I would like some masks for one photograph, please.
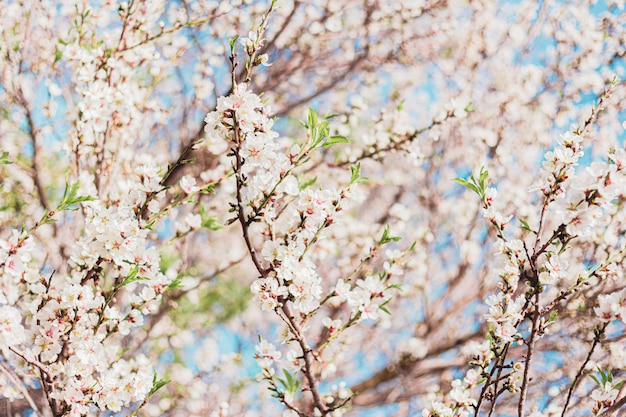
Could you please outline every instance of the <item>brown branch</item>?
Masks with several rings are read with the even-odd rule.
[[[604,331],[608,325],[606,322],[602,327],[595,330],[595,334],[593,342],[591,347],[583,363],[580,367],[569,388],[566,400],[560,417],[564,417],[568,407],[574,391],[580,381],[580,378],[583,374],[586,367],[589,362],[594,351],[600,341],[604,335]]]
[[[518,405],[518,417],[524,417],[524,412],[525,402],[528,390],[529,380],[529,374],[531,362],[534,351],[534,347],[538,328],[539,314],[539,306],[540,294],[539,289],[535,289],[535,295],[534,310],[530,338],[527,343],[527,351],[521,388],[520,397]]]
[[[38,368],[49,378],[51,378],[51,376],[45,365],[39,361],[35,359],[29,358],[22,352],[12,346],[9,346],[8,349],[20,357],[25,361],[30,364],[37,367]]]
[[[288,302],[283,302],[282,309],[286,317],[291,328],[292,333],[296,339],[303,353],[303,357],[305,365],[304,369],[302,370],[308,383],[310,391],[313,397],[314,404],[322,414],[323,416],[328,415],[331,411],[326,405],[320,395],[317,380],[313,372],[313,366],[314,356],[313,351],[308,345],[303,335],[304,331],[295,317]]]

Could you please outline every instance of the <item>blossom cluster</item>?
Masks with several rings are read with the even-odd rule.
[[[147,167],[136,181],[128,180],[129,193],[121,196],[112,204],[106,206],[100,201],[84,202],[85,215],[82,235],[73,248],[68,275],[52,271],[44,275],[33,268],[32,253],[38,249],[27,232],[14,232],[11,239],[1,243],[2,291],[0,302],[3,323],[0,333],[3,353],[19,371],[28,376],[34,363],[45,376],[44,381],[50,391],[50,397],[71,415],[85,415],[93,406],[118,412],[131,402],[144,399],[152,387],[152,374],[147,357],[139,353],[130,359],[120,356],[120,340],[136,327],[142,326],[144,315],[155,311],[155,304],[171,280],[159,271],[160,256],[154,247],[150,247],[145,221],[138,215],[149,194],[158,187],[159,179],[155,171]]]
[[[16,414],[87,416],[105,414],[187,417],[240,415],[331,416],[395,413],[426,416],[499,415],[551,416],[600,414],[626,401],[619,382],[626,371],[623,277],[626,257],[624,114],[626,89],[610,81],[625,74],[623,1],[518,2],[310,0],[46,1],[8,2],[0,11],[0,405]],[[494,186],[483,169],[464,182],[480,196],[461,193],[455,178],[474,166],[487,166]],[[582,121],[552,147],[552,135]],[[305,105],[311,106],[302,131],[296,126]],[[588,376],[595,367],[602,375],[596,387]]]

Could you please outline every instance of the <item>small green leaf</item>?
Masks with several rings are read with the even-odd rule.
[[[396,236],[391,236],[390,233],[390,226],[386,225],[381,238],[378,243],[378,247],[391,242],[395,242],[401,240],[401,238]]]
[[[521,225],[520,227],[524,230],[531,232],[533,232],[533,231],[525,220],[520,218],[521,219],[518,219]]]
[[[237,41],[238,41],[239,37],[239,35],[235,35],[233,38],[229,38],[228,40],[230,47],[231,51],[233,51]]]
[[[604,386],[606,384],[607,380],[607,376],[603,370],[598,367],[598,371],[599,371],[602,382],[602,386]]]
[[[392,315],[390,311],[386,308],[386,306],[391,300],[391,298],[388,299],[383,302],[383,303],[378,306],[378,308],[390,316]]]
[[[454,178],[453,181],[467,188],[468,188],[478,194],[480,194],[480,192],[477,186],[470,182],[464,179],[460,178]]]
[[[318,124],[318,120],[317,115],[314,110],[310,107],[308,108],[307,123],[306,127],[309,128],[316,128]]]
[[[479,175],[479,184],[482,191],[484,191],[486,188],[487,184],[486,184],[489,173],[487,172],[489,171],[482,167],[481,168]]]
[[[285,379],[279,377],[275,377],[281,384],[287,392],[293,395],[297,392],[300,386],[300,381],[293,375],[289,372],[283,368],[283,372]]]
[[[316,142],[320,142],[329,137],[330,132],[330,127],[328,123],[324,121],[319,124],[318,129],[318,141]]]
[[[350,142],[346,137],[337,135],[335,136],[331,136],[326,140],[322,146],[322,147],[326,148],[330,148],[334,145],[341,143],[350,143]]]
[[[11,164],[13,163],[9,160],[9,152],[4,150],[0,156],[0,165],[4,165]]]
[[[178,275],[171,283],[166,286],[167,291],[168,290],[172,290],[180,288],[183,288],[182,281],[182,279],[180,275]]]
[[[153,378],[152,387],[150,391],[149,392],[148,397],[150,397],[155,394],[158,390],[171,381],[164,379],[159,379],[158,380],[156,371],[154,371]]]
[[[556,310],[552,312],[549,317],[545,324],[548,325],[554,322],[555,322],[556,318],[558,315],[558,310],[557,312]]]
[[[350,166],[351,172],[351,179],[349,183],[349,186],[360,183],[366,182],[369,179],[366,177],[361,177],[361,169],[360,162],[355,165]]]
[[[392,284],[386,287],[386,290],[391,289],[395,289],[401,292],[403,291],[402,286],[402,284],[396,283],[394,284]]]
[[[470,113],[475,111],[475,108],[473,102],[469,102],[464,109],[465,112]]]
[[[475,178],[473,173],[471,173],[468,180],[460,178],[454,178],[453,181],[472,190],[480,196],[481,200],[485,201],[485,194],[487,186],[488,174],[488,170],[481,166],[478,179]]]
[[[220,230],[222,227],[217,217],[208,215],[205,208],[202,204],[200,207],[201,227],[206,228],[213,231]]]
[[[93,197],[89,196],[77,196],[79,185],[78,183],[70,183],[66,181],[65,191],[61,202],[56,210],[71,210],[75,204],[87,201],[92,201],[97,200]]]
[[[213,216],[210,216],[206,215],[208,216],[202,218],[202,221],[201,226],[210,230],[217,231],[215,230],[220,230],[222,227],[217,217]]]
[[[118,285],[118,289],[129,284],[130,283],[137,281],[144,280],[149,280],[149,278],[138,276],[139,270],[139,266],[134,266],[129,272],[129,273],[125,279]]]

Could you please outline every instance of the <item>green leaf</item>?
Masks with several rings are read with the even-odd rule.
[[[234,48],[239,38],[239,35],[235,35],[233,38],[229,38],[228,40],[230,47],[231,51],[234,51]]]
[[[395,242],[401,240],[401,238],[396,236],[391,236],[390,233],[390,226],[386,225],[381,238],[378,243],[378,247],[391,242]]]
[[[213,194],[215,191],[215,185],[213,184],[209,184],[201,188],[199,192],[203,194]]]
[[[487,182],[489,173],[484,167],[481,167],[478,179],[475,178],[473,173],[470,175],[468,180],[460,178],[454,178],[453,181],[473,191],[478,194],[483,202],[485,199],[485,194],[487,186]]]
[[[470,113],[475,111],[475,106],[474,108],[473,102],[469,102],[464,109],[465,112]]]
[[[521,229],[531,232],[533,232],[533,231],[525,220],[520,218],[521,219],[518,219],[521,225]]]
[[[603,387],[606,383],[608,378],[604,371],[602,371],[598,366],[598,372],[599,370],[602,381],[602,385]]]
[[[153,378],[152,387],[150,391],[149,392],[148,397],[150,397],[155,394],[158,390],[171,381],[164,379],[159,379],[158,380],[156,371],[154,371]]]
[[[555,322],[556,318],[558,315],[558,310],[557,312],[556,310],[552,312],[549,317],[545,324],[546,326],[554,322]]]
[[[383,302],[383,303],[378,306],[378,308],[390,316],[392,315],[390,311],[386,308],[386,306],[391,300],[391,298],[388,299]]]
[[[79,185],[78,183],[70,183],[66,181],[66,184],[63,197],[61,202],[56,210],[63,210],[74,209],[72,208],[75,204],[87,201],[92,201],[97,200],[93,197],[89,196],[77,196]]]
[[[9,152],[4,150],[0,156],[0,165],[4,165],[11,164],[13,163],[9,160]]]
[[[222,226],[216,216],[210,216],[206,211],[204,205],[201,205],[200,208],[201,223],[201,227],[206,228],[213,231],[220,230]]]
[[[307,123],[306,127],[309,128],[313,128],[317,127],[318,123],[318,120],[317,115],[314,110],[310,107],[308,109],[307,119]]]
[[[395,283],[395,284],[388,285],[386,288],[386,290],[391,289],[395,289],[401,292],[403,291],[402,286],[403,285],[399,283]]]
[[[118,286],[118,288],[120,288],[129,284],[130,283],[142,280],[149,280],[149,278],[139,276],[138,274],[139,270],[139,266],[134,266],[130,271],[128,275]]]
[[[330,132],[330,127],[328,123],[324,121],[325,122],[321,122],[318,126],[318,131],[317,142],[320,143],[329,136]]]
[[[351,179],[349,184],[351,185],[355,183],[357,183],[360,178],[360,169],[361,171],[360,163],[356,163],[358,164],[350,167],[351,171]]]
[[[472,183],[464,179],[460,178],[454,178],[453,181],[467,188],[468,188],[478,194],[480,194],[478,187]]]
[[[326,148],[330,148],[334,145],[341,143],[350,143],[350,142],[346,137],[342,136],[334,135],[336,136],[331,136],[326,140],[322,146],[322,147]]]
[[[222,226],[219,221],[217,217],[213,216],[209,216],[203,219],[202,220],[202,227],[205,228],[209,229],[214,231],[222,229]]]
[[[481,167],[481,169],[479,175],[479,184],[482,190],[484,191],[486,188],[487,184],[486,184],[489,173],[488,172],[484,167]]]
[[[63,53],[60,49],[56,48],[55,47],[54,62],[55,63],[56,63],[60,61],[62,59]]]
[[[361,169],[360,162],[355,165],[350,166],[351,172],[351,179],[348,185],[350,186],[356,184],[365,182],[369,179],[366,177],[361,177]]]
[[[287,392],[293,395],[297,392],[300,386],[300,381],[293,375],[289,372],[283,368],[283,372],[285,379],[279,377],[275,377],[281,384]]]
[[[180,275],[178,275],[171,283],[166,286],[167,291],[168,290],[172,290],[180,288],[183,288],[182,281],[182,279]]]

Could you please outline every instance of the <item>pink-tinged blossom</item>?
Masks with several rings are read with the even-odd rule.
[[[602,387],[594,389],[590,394],[590,398],[596,402],[595,406],[593,411],[597,413],[598,411],[613,405],[618,396],[620,391],[616,388],[612,382],[606,381]]]
[[[322,321],[322,323],[325,327],[329,329],[329,333],[332,334],[334,333],[341,328],[342,324],[342,322],[339,318],[334,320],[330,317],[325,317]]]
[[[422,409],[422,417],[454,417],[454,411],[452,408],[440,401],[433,401],[430,409]]]
[[[594,309],[597,316],[604,321],[611,321],[616,318],[625,322],[626,322],[626,290],[622,290],[598,296],[598,305]]]
[[[275,260],[282,260],[286,252],[286,248],[282,239],[278,239],[274,240],[269,240],[264,243],[263,247],[261,252],[265,259],[271,262]]]
[[[200,189],[196,185],[196,179],[187,175],[184,175],[180,180],[180,185],[182,189],[185,193],[190,194],[194,193]]]
[[[0,306],[0,346],[3,350],[6,347],[16,346],[24,342],[26,337],[25,329],[22,325],[22,317],[18,309],[14,307],[4,305],[6,306]]]
[[[257,360],[262,368],[270,368],[273,363],[280,360],[282,355],[280,351],[276,349],[275,345],[270,343],[265,340],[261,340],[259,344],[255,346]]]
[[[303,410],[283,413],[340,416],[351,389],[331,384],[355,373],[362,357],[384,358],[388,379],[381,385],[365,376],[361,397],[368,407],[413,397],[407,408],[431,405],[422,415],[462,417],[480,413],[507,414],[519,404],[519,392],[499,394],[476,386],[486,371],[497,389],[519,390],[522,367],[532,370],[524,416],[583,415],[595,400],[595,413],[616,400],[613,382],[590,394],[583,380],[564,413],[564,401],[541,401],[541,396],[561,397],[587,356],[596,322],[609,326],[607,336],[619,343],[624,317],[623,277],[626,183],[626,154],[622,141],[624,88],[616,88],[597,98],[593,112],[579,98],[602,93],[623,55],[623,1],[611,0],[590,19],[590,2],[516,2],[515,7],[494,7],[488,2],[428,2],[422,1],[360,2],[355,0],[288,2],[266,17],[264,1],[141,2],[105,0],[97,2],[10,2],[0,9],[0,78],[2,103],[0,165],[0,345],[0,397],[25,405],[24,393],[33,393],[41,415],[129,414],[186,416],[279,415],[286,405],[257,394],[245,371],[245,351],[218,355],[215,346],[200,346],[196,358],[211,356],[200,369],[157,359],[167,350],[177,357],[209,333],[234,332],[245,340],[284,324],[285,366],[302,383],[297,393],[287,392],[278,381],[286,376],[272,367],[281,351],[258,348],[257,359],[276,396]],[[486,163],[496,188],[487,187],[482,200],[452,191],[452,173]],[[308,103],[338,116],[318,121],[317,134],[346,136],[351,143],[324,148],[314,146],[316,125],[300,130],[293,121]],[[191,314],[215,294],[233,293],[240,302],[239,287],[249,285],[262,311],[209,303],[221,322],[216,329],[212,314]],[[198,193],[200,182],[215,184],[214,192],[198,197],[210,217],[242,223],[217,231],[201,228],[202,219],[188,195]],[[624,349],[600,342],[593,353],[594,364],[624,370]],[[78,195],[97,199],[58,210],[66,184],[79,184]],[[402,238],[388,254],[375,238],[384,222]],[[173,380],[146,403],[155,365]],[[566,354],[563,369],[552,370],[541,351],[546,345]],[[234,44],[234,62],[229,62],[225,35],[251,31]],[[573,121],[581,122],[551,147],[553,130]],[[395,314],[374,325],[358,321],[377,317],[384,302]],[[366,186],[350,185],[350,166],[370,178]],[[554,40],[537,61],[533,42],[540,37]],[[216,106],[206,117],[204,139],[196,118],[207,107]],[[533,344],[533,316],[546,343]],[[549,312],[559,310],[549,335],[544,327]],[[470,365],[465,377],[450,384],[449,375]],[[472,393],[483,396],[480,410],[472,410]],[[44,370],[17,355],[17,350],[42,363]],[[477,311],[483,296],[503,292]],[[287,123],[274,124],[273,114],[286,116]],[[402,273],[403,292],[392,290]],[[424,85],[437,89],[436,104]],[[477,328],[494,329],[487,340]],[[169,285],[178,276],[183,290]],[[415,242],[415,252],[399,251]],[[531,182],[540,193],[526,193]],[[539,273],[539,283],[524,277]],[[415,362],[429,352],[437,357]],[[277,65],[264,68],[271,56]]]
[[[452,381],[452,389],[448,394],[448,398],[459,406],[468,407],[476,405],[476,400],[471,397],[470,391],[463,381],[459,379]]]
[[[364,290],[369,292],[372,298],[383,297],[385,289],[385,284],[378,278],[373,276],[369,276],[364,279],[366,280],[360,280],[362,279],[357,280],[357,286]]]
[[[547,262],[545,262],[543,267],[543,271],[539,273],[539,279],[542,284],[551,284],[549,285],[557,284],[561,280],[565,278],[567,274],[567,269],[568,265],[567,261],[561,261],[557,255],[551,255]]]
[[[276,278],[272,277],[267,278],[260,278],[254,281],[251,286],[251,290],[253,294],[257,295],[257,299],[261,304],[262,311],[270,311],[280,306],[279,298],[284,297],[289,293],[285,286],[279,284]]]
[[[523,318],[521,310],[525,302],[524,295],[514,299],[509,294],[499,293],[488,296],[486,302],[489,307],[489,312],[484,315],[488,323],[492,324],[495,336],[505,342],[510,342],[515,339],[517,332],[517,327]]]
[[[336,297],[338,298],[340,302],[346,301],[350,296],[351,292],[351,285],[347,282],[346,282],[342,279],[338,279],[337,284],[336,283],[334,292],[336,293]]]

